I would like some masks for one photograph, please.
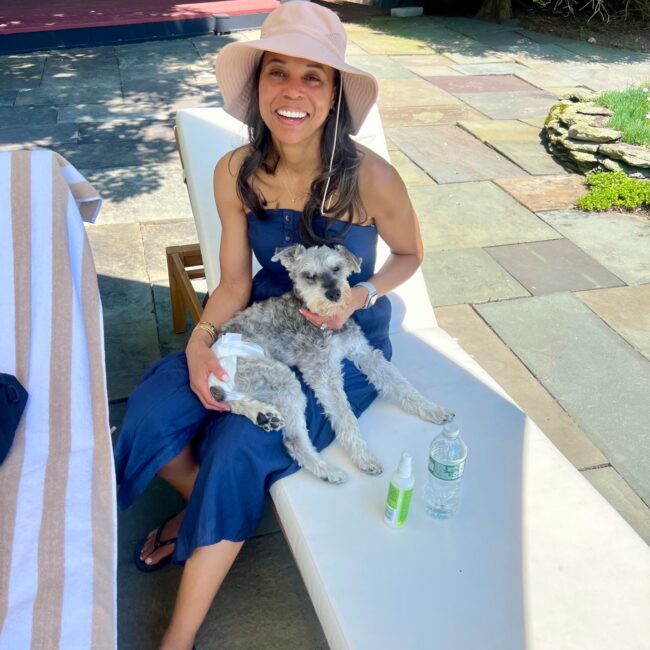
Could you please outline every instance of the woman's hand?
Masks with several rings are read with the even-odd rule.
[[[209,374],[213,374],[222,381],[227,381],[227,375],[210,347],[210,335],[206,332],[199,330],[195,330],[190,338],[185,351],[189,370],[190,387],[206,409],[218,411],[230,411],[230,404],[215,401],[211,394],[208,385]]]
[[[348,305],[334,316],[323,316],[310,311],[304,307],[299,310],[304,317],[317,328],[321,328],[323,324],[329,329],[336,331],[340,330],[345,324],[353,313],[364,305],[368,292],[366,288],[362,287],[353,287]]]

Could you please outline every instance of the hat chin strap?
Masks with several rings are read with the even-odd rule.
[[[335,122],[334,141],[330,158],[328,176],[323,194],[320,211],[322,215],[325,215],[325,200],[329,186],[337,139],[341,101],[342,95],[342,78],[341,80],[338,95],[336,115]],[[331,195],[327,203],[327,207],[329,210],[331,199]]]

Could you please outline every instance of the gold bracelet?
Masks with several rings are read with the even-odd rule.
[[[218,337],[218,333],[217,330],[213,324],[207,321],[201,321],[195,326],[195,330],[199,329],[205,331],[211,335],[212,339],[211,346],[215,343]]]

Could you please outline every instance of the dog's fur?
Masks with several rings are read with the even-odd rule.
[[[425,399],[378,350],[372,348],[356,322],[350,318],[339,331],[318,329],[298,312],[302,306],[325,317],[337,313],[350,298],[349,275],[360,270],[360,260],[342,246],[335,247],[294,245],[277,251],[275,257],[288,270],[294,290],[282,296],[255,303],[222,326],[219,333],[240,332],[243,338],[258,343],[265,349],[266,357],[242,357],[238,358],[234,389],[248,397],[230,402],[232,412],[243,415],[266,430],[282,429],[284,443],[290,456],[316,476],[334,483],[345,482],[346,473],[322,460],[310,441],[305,421],[306,398],[290,366],[297,367],[323,407],[337,438],[356,466],[370,474],[379,474],[383,469],[361,437],[357,419],[350,408],[343,386],[341,361],[348,358],[364,373],[380,395],[398,404],[407,412],[438,425],[452,418],[453,413]],[[216,401],[224,401],[224,392],[218,386],[210,389]]]

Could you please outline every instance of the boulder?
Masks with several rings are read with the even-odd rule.
[[[616,160],[621,160],[631,166],[650,169],[650,148],[632,145],[625,143],[619,142],[614,144],[603,144],[598,148],[600,153]]]
[[[567,137],[562,139],[562,145],[568,149],[572,151],[578,151],[590,153],[597,153],[599,150],[599,144],[583,141],[572,139]]]
[[[576,104],[577,108],[577,112],[581,114],[588,115],[606,116],[610,117],[613,115],[613,111],[605,107],[590,102]]]
[[[623,137],[623,133],[616,130],[603,127],[591,126],[584,123],[580,122],[570,126],[568,133],[569,137],[578,140],[596,143],[602,143],[617,142]]]
[[[569,100],[575,102],[592,99],[596,93],[587,89],[577,88],[569,91],[559,96],[559,100]]]

